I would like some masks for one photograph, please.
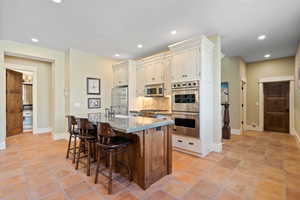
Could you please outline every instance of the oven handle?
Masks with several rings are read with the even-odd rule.
[[[173,111],[172,114],[172,116],[198,116],[201,114],[198,112],[177,112]]]
[[[176,89],[174,88],[173,87],[172,92],[179,91],[195,91],[193,90],[199,91],[199,88],[197,87],[193,88],[180,88]]]

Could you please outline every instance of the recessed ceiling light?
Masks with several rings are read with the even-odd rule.
[[[174,35],[178,32],[175,30],[174,30],[170,32],[172,33],[170,34]]]
[[[51,0],[55,3],[61,3],[63,1],[61,0]]]
[[[264,55],[265,58],[268,58],[272,56],[269,54]]]
[[[139,48],[143,48],[143,45],[142,44],[138,44],[137,47]]]
[[[257,39],[260,40],[265,40],[266,39],[266,35],[260,35],[260,37],[259,35]]]
[[[119,54],[115,54],[116,58],[117,57],[121,56]]]
[[[36,43],[40,41],[36,38],[32,38],[32,40],[31,38],[32,42],[35,42]]]

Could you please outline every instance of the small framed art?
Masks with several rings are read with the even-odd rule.
[[[97,78],[87,78],[87,94],[90,95],[100,95],[101,93],[101,80]]]
[[[88,109],[96,109],[101,108],[101,99],[99,98],[88,98]]]

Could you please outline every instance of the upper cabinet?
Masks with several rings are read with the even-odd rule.
[[[148,57],[142,59],[137,62],[136,75],[136,81],[137,85],[136,90],[136,95],[139,96],[144,96],[144,90],[146,85],[160,84],[164,84],[165,90],[164,94],[165,92],[166,96],[169,92],[170,78],[170,53],[161,53],[156,55]]]
[[[136,71],[136,96],[144,96],[144,89],[146,88],[144,88],[146,80],[145,82],[145,74],[143,66],[137,66]]]
[[[213,45],[206,37],[202,36],[201,37],[193,39],[183,41],[169,46],[172,55],[171,62],[171,81],[174,82],[200,80],[201,76],[201,72],[206,69],[203,69],[204,66],[208,56],[210,61],[213,53]],[[207,65],[207,67],[211,67],[211,65]]]
[[[197,80],[197,77],[199,77],[199,64],[198,60],[199,54],[199,49],[190,49],[183,51],[177,52],[172,55],[171,66],[172,66],[171,73],[171,77],[172,81],[191,80]]]
[[[153,62],[145,63],[144,68],[146,75],[146,83],[147,85],[151,84],[162,83],[165,81],[165,67],[162,61],[155,61]]]
[[[113,65],[113,86],[115,87],[119,86],[123,86],[128,85],[129,67],[129,62],[127,61],[125,62],[124,62]]]

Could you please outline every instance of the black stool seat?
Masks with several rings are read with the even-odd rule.
[[[98,145],[104,148],[105,149],[115,149],[122,148],[126,147],[132,143],[132,141],[127,138],[118,136],[111,138],[111,142],[108,144],[104,144],[97,142],[97,146]]]

